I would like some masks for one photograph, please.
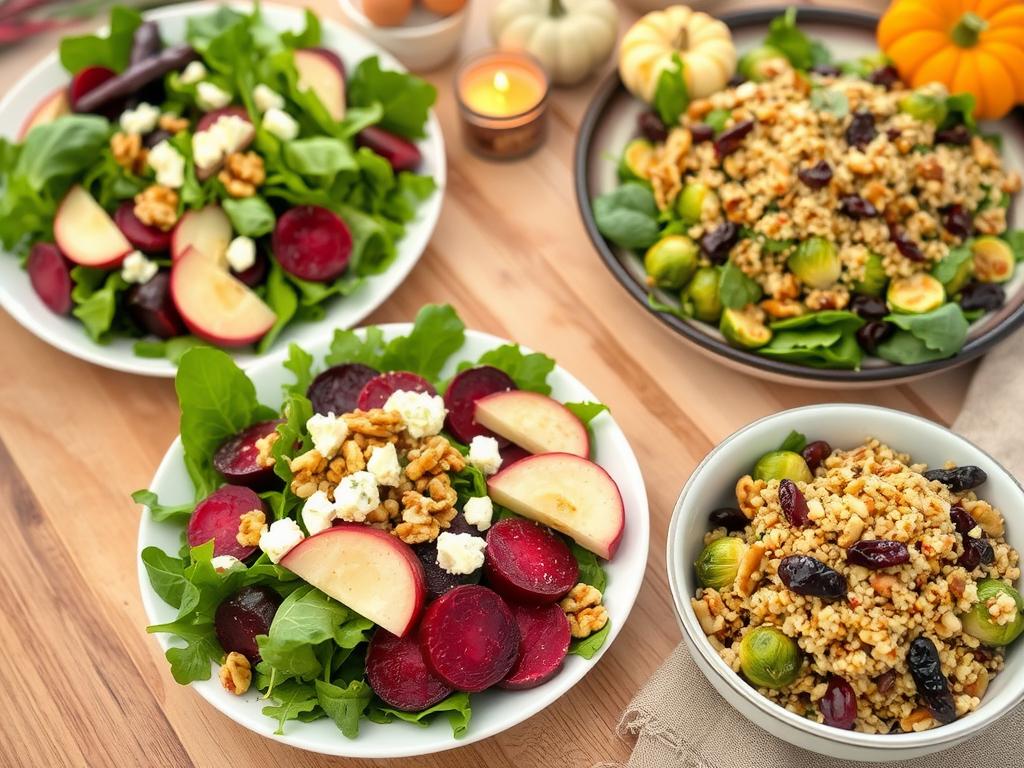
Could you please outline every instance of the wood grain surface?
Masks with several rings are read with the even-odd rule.
[[[545,148],[525,161],[497,165],[468,154],[460,140],[449,66],[428,76],[440,89],[437,108],[449,149],[449,186],[438,230],[419,267],[371,321],[409,321],[424,302],[452,302],[471,326],[544,350],[586,383],[611,409],[628,436],[643,468],[650,498],[652,537],[644,589],[617,643],[585,680],[551,708],[494,739],[439,755],[385,764],[400,766],[504,767],[581,766],[624,759],[630,748],[614,734],[619,715],[635,691],[680,640],[666,580],[664,542],[672,504],[692,468],[722,438],[751,420],[788,407],[835,400],[872,402],[925,415],[948,425],[957,414],[971,370],[969,366],[919,383],[858,392],[826,391],[768,384],[735,372],[697,354],[639,308],[612,278],[593,251],[577,214],[571,174],[575,132],[597,80],[553,93],[551,131]],[[137,511],[128,493],[147,484],[177,429],[178,415],[172,381],[145,379],[89,366],[46,345],[0,313],[3,373],[0,377],[0,524],[4,562],[0,572],[0,766],[336,766],[374,764],[307,754],[254,735],[222,716],[190,690],[174,684],[157,644],[144,630],[146,621],[137,589]],[[0,54],[0,90],[8,87],[55,43],[43,39]],[[463,53],[487,45],[486,18],[491,0],[475,0]],[[331,0],[304,3],[333,19],[341,16]],[[739,0],[714,3],[716,13],[749,6]],[[881,10],[882,0],[849,1],[859,9]],[[624,6],[623,27],[636,16]]]

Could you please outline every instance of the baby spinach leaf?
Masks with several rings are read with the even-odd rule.
[[[951,356],[961,349],[967,337],[968,324],[958,304],[947,303],[935,310],[921,314],[891,314],[884,319],[914,336],[928,349],[940,355],[939,359]]]
[[[176,365],[180,362],[181,357],[189,350],[196,347],[213,347],[209,342],[190,335],[186,335],[164,340],[146,339],[136,341],[133,346],[133,352],[138,356],[146,358],[165,358]]]
[[[378,102],[382,108],[381,127],[407,138],[423,138],[429,111],[436,98],[436,89],[430,84],[418,77],[404,73],[382,70],[377,56],[372,56],[361,61],[347,81],[348,103],[356,107],[368,107]]]
[[[320,21],[317,15],[311,11],[307,9],[305,13],[305,25],[301,32],[295,33],[288,31],[281,33],[281,39],[289,48],[310,48],[320,45],[322,34]]]
[[[278,727],[274,734],[283,735],[285,723],[290,720],[301,719],[303,715],[311,714],[319,703],[316,689],[312,684],[289,680],[275,686],[269,698],[276,703],[264,707],[261,713],[278,721]]]
[[[488,365],[500,369],[509,375],[520,389],[546,394],[550,394],[551,388],[547,383],[547,378],[555,366],[555,361],[542,353],[536,352],[524,354],[518,344],[506,344],[487,351],[479,359],[475,365]],[[466,368],[473,367],[469,364],[459,367]]]
[[[372,703],[367,712],[367,718],[376,723],[390,723],[397,719],[424,727],[428,725],[432,716],[439,713],[446,713],[455,738],[461,738],[467,732],[471,716],[470,696],[466,693],[458,692],[451,695],[437,704],[425,710],[418,712],[406,712],[394,709],[377,702]]]
[[[837,326],[845,330],[857,330],[864,324],[864,320],[854,313],[838,310],[826,310],[806,314],[773,322],[770,327],[774,330],[792,330],[822,326]]]
[[[135,32],[142,22],[141,14],[137,10],[123,6],[116,6],[111,10],[110,31],[107,38],[91,35],[65,37],[60,43],[59,52],[61,63],[67,72],[73,75],[90,66],[100,66],[120,72],[128,66]]]
[[[335,723],[346,738],[357,738],[359,730],[359,723],[374,694],[369,685],[362,681],[352,681],[345,688],[320,680],[315,680],[315,688],[318,702],[324,711]]]
[[[610,618],[602,629],[592,634],[588,637],[580,639],[574,639],[570,644],[568,653],[572,655],[576,655],[588,660],[592,659],[593,657],[605,643],[609,634],[611,626]]]
[[[890,337],[877,346],[878,357],[897,364],[907,365],[944,359],[949,355],[931,349],[921,340],[908,331],[898,330]]]
[[[260,237],[273,231],[276,221],[276,217],[273,210],[262,196],[254,195],[247,198],[225,198],[221,204],[237,234],[254,238]]]
[[[1009,245],[1017,262],[1024,261],[1024,229],[1016,229],[1010,230],[1004,233],[1003,238]]]
[[[934,266],[931,273],[937,280],[945,285],[949,283],[956,278],[959,271],[963,264],[971,259],[972,255],[969,247],[964,246],[960,246],[949,250],[945,257]]]
[[[258,636],[257,641],[262,658],[286,677],[296,677],[311,679],[320,673],[322,666],[314,651],[314,647],[326,641],[334,642],[336,630],[351,616],[349,610],[310,585],[302,585],[285,598],[275,615],[268,634]]]
[[[793,429],[787,436],[780,446],[779,450],[785,451],[800,452],[807,444],[807,439],[805,435]]]
[[[808,37],[796,24],[797,12],[796,7],[789,7],[782,16],[778,16],[770,22],[768,34],[765,38],[764,43],[781,51],[796,69],[807,70],[816,65],[828,63],[831,59],[831,55],[821,43]]]
[[[306,176],[323,177],[333,177],[338,173],[344,171],[355,171],[359,168],[350,146],[342,140],[325,136],[319,136],[294,140],[284,144],[283,157],[288,166],[296,172]]]
[[[183,521],[188,519],[195,507],[195,503],[167,506],[160,503],[156,494],[146,489],[142,489],[132,493],[132,499],[138,504],[143,505],[149,508],[152,519],[157,522],[170,521]]]
[[[590,422],[600,414],[609,410],[607,406],[601,403],[589,402],[570,402],[564,404],[566,408],[580,419],[584,424],[589,426]]]
[[[672,60],[674,66],[663,69],[660,73],[656,84],[652,106],[666,126],[674,126],[679,124],[679,120],[689,102],[689,97],[685,79],[684,64],[678,53],[673,53]]]
[[[777,331],[768,345],[759,349],[758,353],[772,358],[785,360],[817,368],[838,369],[858,369],[862,359],[862,351],[856,340],[854,330],[834,326]]]
[[[579,569],[579,581],[594,587],[603,593],[607,585],[607,576],[597,556],[593,553],[585,549],[573,541],[569,541],[570,550],[577,561]]]
[[[150,583],[157,595],[168,604],[176,608],[180,606],[186,582],[184,574],[184,563],[180,559],[168,555],[158,548],[150,546],[145,548],[140,555],[145,567]]]
[[[964,92],[948,96],[945,103],[947,112],[947,116],[940,127],[943,128],[961,124],[965,125],[971,132],[976,131],[977,125],[974,115],[974,111],[976,103],[975,97],[971,93]]]
[[[760,299],[762,292],[760,285],[754,280],[746,275],[740,268],[730,261],[722,267],[719,280],[719,293],[721,302],[725,307],[733,309],[740,309]]]
[[[594,199],[592,205],[596,226],[603,236],[620,247],[631,249],[645,249],[658,240],[659,236],[658,211],[653,194],[646,185],[631,182],[623,185],[612,191]]]

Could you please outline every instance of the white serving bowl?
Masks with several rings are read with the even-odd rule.
[[[822,439],[839,448],[851,448],[871,436],[929,466],[940,466],[947,461],[977,465],[988,473],[988,481],[978,489],[979,495],[1001,510],[1007,520],[1007,541],[1019,551],[1024,549],[1024,490],[1002,466],[980,448],[939,425],[918,416],[874,406],[850,404],[826,404],[799,408],[771,415],[741,429],[723,441],[695,469],[677,501],[668,532],[667,553],[669,580],[677,615],[691,655],[709,681],[734,708],[758,726],[795,745],[830,757],[871,762],[901,761],[944,750],[979,734],[1024,699],[1024,648],[1010,647],[1004,670],[995,677],[977,710],[948,725],[918,733],[883,735],[840,730],[805,719],[762,696],[723,661],[707,640],[689,602],[698,589],[693,564],[703,546],[703,537],[708,529],[708,512],[720,506],[735,506],[734,488],[738,478],[750,471],[759,456],[776,448],[792,429],[805,433],[811,440]]]
[[[389,52],[407,68],[415,72],[423,72],[435,69],[450,60],[456,53],[461,43],[468,16],[469,2],[457,12],[445,17],[439,16],[417,6],[402,25],[390,27],[376,26],[363,13],[361,0],[339,0],[340,7],[345,17],[361,34]]]

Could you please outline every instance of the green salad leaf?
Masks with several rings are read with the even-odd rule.
[[[862,359],[862,350],[856,339],[855,333],[864,323],[863,319],[851,312],[828,310],[804,315],[772,323],[773,336],[769,344],[759,349],[759,353],[769,357],[819,368],[842,369],[859,369]]]
[[[759,284],[747,275],[730,260],[721,269],[719,281],[719,297],[723,306],[733,309],[739,309],[759,300],[762,294],[762,290]]]
[[[607,576],[597,556],[593,553],[585,549],[573,541],[569,541],[570,550],[577,561],[579,569],[579,581],[594,587],[603,593],[607,585]]]
[[[673,66],[663,69],[660,73],[656,84],[652,106],[666,126],[678,125],[680,118],[685,111],[689,103],[689,96],[685,78],[684,64],[678,53],[673,53],[672,58]]]
[[[589,425],[591,421],[603,412],[609,411],[609,409],[605,404],[592,402],[569,402],[564,404],[566,408],[580,419],[585,425]]]
[[[131,497],[138,504],[143,505],[149,508],[151,516],[155,522],[174,521],[185,521],[190,517],[196,505],[192,502],[178,505],[164,505],[160,503],[156,494],[143,488],[133,493]]]
[[[421,712],[412,713],[394,709],[380,703],[371,704],[366,716],[373,722],[385,724],[398,720],[426,727],[433,715],[440,713],[446,713],[455,738],[461,738],[467,732],[471,717],[470,696],[465,692],[456,692],[437,704]]]
[[[373,692],[369,685],[362,681],[351,681],[345,688],[322,680],[315,680],[315,688],[318,702],[325,713],[335,722],[342,734],[349,738],[357,738],[359,730],[359,722],[363,716],[373,697]]]
[[[94,66],[103,67],[119,72],[123,71],[129,64],[135,30],[142,24],[142,17],[138,10],[123,6],[114,6],[111,10],[110,31],[107,37],[100,37],[96,35],[70,36],[62,39],[59,46],[59,56],[62,65],[68,73],[73,75],[88,67]]]
[[[594,199],[592,207],[596,225],[601,234],[615,244],[627,249],[644,249],[655,243],[659,239],[660,231],[657,206],[652,192],[645,184],[630,182]]]
[[[258,195],[254,195],[246,198],[225,198],[221,204],[230,221],[235,232],[240,235],[257,238],[272,232],[276,223],[276,215],[274,211],[264,198]]]
[[[763,43],[781,51],[796,69],[809,70],[814,66],[829,63],[832,57],[827,48],[821,43],[808,37],[797,25],[797,8],[789,7],[783,15],[775,18],[769,23],[769,31]]]
[[[283,735],[286,722],[290,720],[304,720],[303,715],[311,715],[319,705],[316,687],[311,683],[304,683],[294,680],[289,680],[274,687],[267,697],[275,703],[266,706],[261,710],[264,715],[278,721],[278,727],[274,732],[278,735]]]
[[[519,389],[537,392],[550,395],[551,389],[546,380],[555,366],[555,361],[543,353],[535,352],[524,354],[518,344],[506,344],[487,351],[478,360],[475,364],[463,364],[460,369],[486,365],[500,369],[509,375]]]
[[[1010,230],[1003,234],[1003,238],[1009,245],[1014,255],[1015,260],[1019,262],[1024,260],[1024,229]]]
[[[936,263],[931,272],[932,276],[944,285],[948,284],[956,278],[962,266],[972,259],[971,249],[966,246],[960,246],[949,249],[948,253],[938,262]]]
[[[779,450],[783,451],[800,452],[806,447],[808,441],[805,435],[793,429],[787,436],[781,444]]]
[[[71,294],[74,305],[72,312],[82,323],[87,333],[94,341],[103,342],[107,340],[109,332],[114,322],[120,295],[129,287],[119,271],[108,272],[80,266],[76,266],[70,271],[74,287]]]
[[[421,138],[426,135],[425,127],[429,110],[436,99],[436,89],[424,80],[409,74],[383,70],[377,57],[373,55],[359,63],[347,82],[347,96],[349,104],[356,107],[369,107],[378,103],[382,110],[380,126],[408,138]]]
[[[283,385],[286,396],[290,394],[305,395],[314,378],[313,371],[313,356],[297,344],[293,343],[289,345],[288,356],[283,365],[287,369],[296,377],[293,383]]]
[[[897,332],[878,346],[877,355],[888,361],[903,365],[945,359],[954,355],[962,348],[966,340],[969,324],[958,304],[948,303],[928,313],[916,314],[893,314],[884,318],[898,328]]]
[[[611,620],[609,620],[602,629],[585,638],[579,639],[574,639],[570,644],[568,653],[572,655],[576,655],[588,660],[592,659],[604,644],[607,640],[611,627]]]

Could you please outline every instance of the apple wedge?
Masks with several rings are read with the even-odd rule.
[[[320,48],[297,49],[294,53],[295,66],[299,76],[298,85],[300,90],[310,89],[319,99],[331,117],[338,122],[344,119],[346,111],[346,84],[343,61],[332,51]]]
[[[387,533],[364,525],[345,523],[303,540],[282,559],[280,564],[336,600],[395,635],[402,637],[415,627],[426,598],[425,583],[421,564],[409,546]]]
[[[224,269],[196,250],[190,248],[172,265],[170,290],[173,301],[186,326],[196,336],[221,346],[242,346],[256,342],[266,334],[276,321],[276,314],[254,292]]]
[[[51,122],[61,116],[70,114],[71,108],[67,93],[67,88],[60,88],[48,96],[35,108],[22,125],[18,137],[22,141],[34,127]]]
[[[493,501],[524,517],[539,522],[565,534],[581,546],[606,559],[611,558],[619,545],[625,524],[622,498],[616,483],[603,468],[584,458],[569,453],[545,453],[520,460],[488,479],[488,492]]]
[[[233,230],[229,218],[219,206],[210,205],[198,210],[190,210],[184,214],[174,228],[171,239],[171,250],[172,260],[176,261],[190,249],[194,250],[222,268],[227,269],[226,251],[233,237]]]
[[[475,402],[475,421],[495,433],[534,454],[560,452],[588,458],[590,454],[590,444],[589,435],[585,425],[561,403],[540,393],[518,390],[509,390],[488,395]]]
[[[60,251],[76,264],[94,268],[112,268],[118,266],[133,249],[130,243],[110,216],[82,186],[74,185],[59,204],[54,221],[54,238]]]

